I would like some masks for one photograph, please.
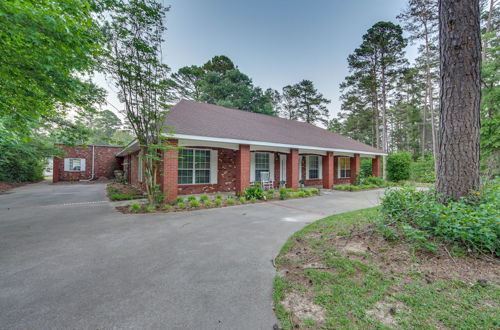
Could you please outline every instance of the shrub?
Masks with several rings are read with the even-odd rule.
[[[288,198],[289,197],[289,193],[287,189],[284,187],[280,187],[279,192],[279,196],[280,200],[284,200]]]
[[[370,176],[371,177],[367,177],[361,180],[361,185],[375,185],[375,187],[382,187],[386,186],[386,183],[384,179],[383,178]]]
[[[20,141],[12,142],[2,137],[0,140],[0,181],[15,182],[19,182],[34,181],[43,179],[43,170],[45,166],[45,157],[55,151],[49,150],[54,147],[40,145],[36,140],[29,143]]]
[[[190,202],[196,201],[197,200],[196,196],[191,195],[189,196],[188,196],[187,200]]]
[[[191,200],[190,205],[190,207],[195,208],[200,207],[200,203],[199,201],[195,199],[196,200]]]
[[[163,206],[163,209],[166,211],[171,211],[172,209],[172,205],[168,204],[167,204]]]
[[[243,204],[246,202],[246,198],[244,196],[240,196],[242,197],[239,197],[239,201],[242,205]]]
[[[498,179],[494,182],[485,185],[482,191],[476,193],[475,198],[463,199],[449,203],[445,205],[438,202],[433,192],[418,191],[410,187],[397,190],[393,189],[386,192],[381,204],[382,226],[388,223],[394,223],[401,229],[399,233],[402,237],[415,240],[413,236],[417,235],[421,237],[420,241],[428,240],[429,235],[436,237],[445,242],[459,244],[473,251],[500,255],[500,225],[498,221],[500,214],[497,203],[500,198],[500,185]],[[416,231],[423,231],[426,233],[420,233]]]
[[[310,191],[313,193],[311,194],[319,195],[320,192],[319,189],[315,188],[312,188]]]
[[[312,196],[312,194],[311,190],[306,190],[305,192],[305,196],[309,196],[307,197]]]
[[[205,200],[204,202],[203,200],[203,205],[206,207],[212,207],[213,203],[209,200]]]
[[[255,203],[257,200],[258,199],[254,197],[253,196],[250,200],[251,203]]]
[[[218,207],[222,205],[222,200],[220,199],[216,199],[214,202],[217,207],[218,205]]]
[[[227,205],[234,205],[235,201],[233,198],[228,198],[226,201]]]
[[[185,209],[186,207],[185,203],[181,202],[177,204],[177,208],[181,210]]]
[[[209,200],[209,196],[207,195],[203,195],[201,196],[200,196],[199,200],[203,202]]]
[[[221,193],[217,193],[215,196],[215,199],[222,199],[223,195]]]
[[[411,154],[407,152],[401,152],[399,153],[390,154],[387,158],[387,171],[388,179],[392,181],[396,181],[407,180],[410,178]]]
[[[149,213],[154,211],[154,206],[152,205],[148,205],[146,206],[145,207],[145,211]]]
[[[141,210],[142,209],[142,205],[138,203],[133,203],[131,204],[130,205],[130,209],[135,212],[137,212]]]
[[[259,183],[257,183],[247,188],[246,188],[244,192],[244,196],[245,196],[247,200],[251,200],[252,198],[259,199],[263,199],[264,197],[264,191]]]
[[[297,195],[297,197],[301,197],[302,198],[306,196],[306,192],[304,191],[300,191],[296,193]]]
[[[181,197],[177,197],[175,203],[176,204],[183,203],[184,201],[185,200]]]
[[[126,200],[139,199],[143,197],[142,195],[139,195],[131,193],[109,193],[109,197],[111,201],[119,201]]]
[[[360,165],[360,177],[363,178],[369,177],[372,176],[372,160],[370,159],[365,158],[361,158]]]
[[[268,192],[268,194],[273,195],[274,195],[275,191],[274,189],[269,189]]]
[[[423,159],[425,160],[420,159],[415,162],[412,162],[410,168],[410,179],[413,181],[427,183],[433,183],[435,182],[434,159],[432,158],[430,159]]]

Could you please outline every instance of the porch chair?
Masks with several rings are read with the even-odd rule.
[[[261,179],[261,184],[264,190],[268,190],[273,188],[274,186],[273,180],[272,182],[270,179],[270,173],[268,172],[262,172],[260,173]]]

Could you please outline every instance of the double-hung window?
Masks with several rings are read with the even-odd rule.
[[[255,181],[257,182],[261,181],[261,172],[270,172],[270,160],[269,158],[270,154],[268,153],[261,153],[257,152],[256,154],[255,152]]]
[[[319,161],[320,156],[309,156],[309,164],[308,171],[309,169],[309,174],[308,178],[311,179],[318,179],[320,178]]]
[[[350,158],[346,157],[340,157],[339,160],[338,169],[339,173],[338,177],[341,178],[350,178],[351,174],[350,165]]]
[[[210,150],[198,149],[183,149],[179,152],[178,171],[178,184],[209,184],[211,180],[211,166],[210,157],[211,153]]]

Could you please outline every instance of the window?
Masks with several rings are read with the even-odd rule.
[[[210,150],[184,149],[179,152],[178,171],[178,184],[206,184],[210,183],[211,176],[210,169]]]
[[[350,167],[350,158],[346,157],[341,157],[343,158],[339,158],[339,178],[350,178],[351,174]]]
[[[85,171],[85,159],[75,158],[65,158],[64,161],[64,171],[76,172],[80,172]]]
[[[319,179],[319,156],[309,156],[309,179]]]
[[[255,180],[256,182],[261,181],[261,172],[269,172],[270,170],[270,166],[269,153],[255,153]]]

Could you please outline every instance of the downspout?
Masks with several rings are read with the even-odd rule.
[[[88,182],[94,179],[94,175],[95,173],[94,169],[95,157],[95,145],[92,145],[92,167],[91,178],[86,180],[80,180],[80,182]]]

